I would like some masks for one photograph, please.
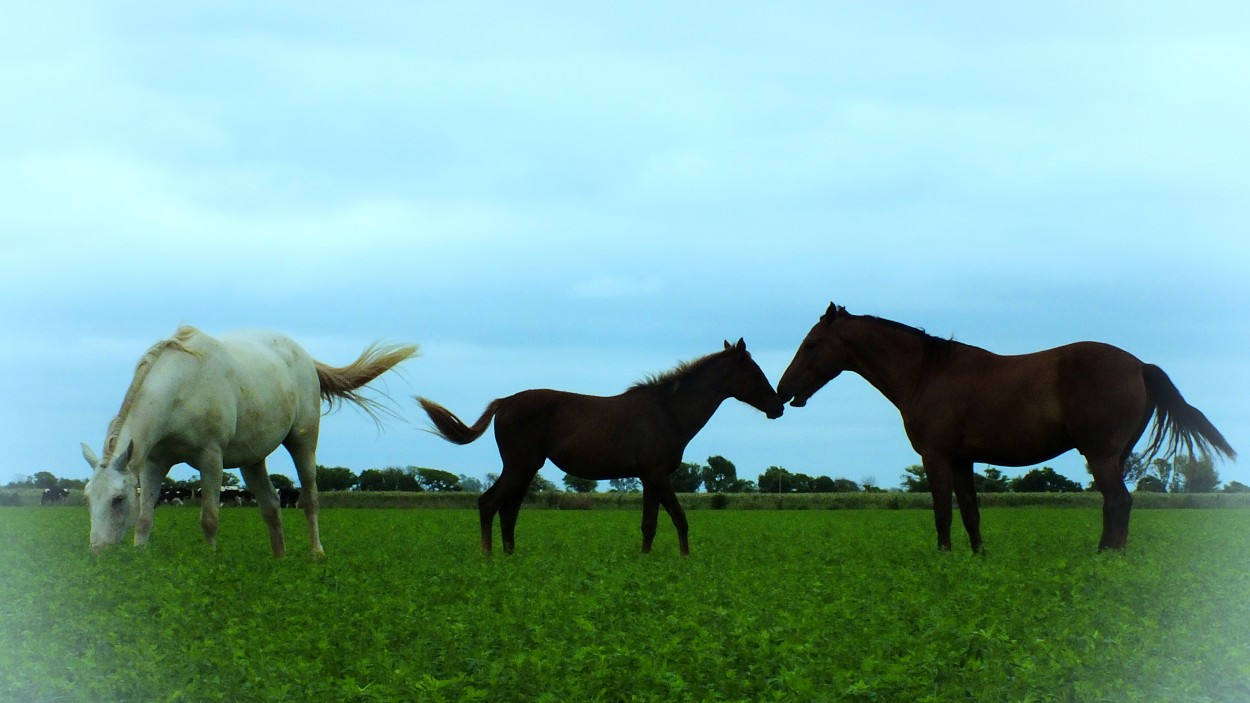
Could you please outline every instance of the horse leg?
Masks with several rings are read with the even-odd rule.
[[[146,546],[154,522],[154,510],[159,499],[161,482],[168,469],[147,462],[141,470],[139,506],[139,514],[135,525],[134,544],[139,547]]]
[[[318,432],[315,426],[311,431],[301,434],[294,432],[288,437],[284,444],[295,465],[301,489],[297,504],[304,510],[308,525],[311,554],[315,557],[324,556],[325,552],[320,540],[318,515],[319,499],[316,481],[316,463],[315,454]]]
[[[505,554],[512,554],[515,546],[514,533],[517,517],[527,491],[533,479],[547,459],[527,438],[511,433],[496,424],[496,437],[502,463],[500,477],[487,493],[492,494],[490,501],[479,501],[479,510],[483,533],[483,551],[490,554],[490,534],[494,513],[498,512],[500,517],[501,533]]]
[[[245,484],[255,497],[268,530],[272,551],[275,557],[285,556],[285,548],[278,497],[268,477],[264,459],[257,463],[239,468]]]
[[[1088,461],[1090,470],[1094,477],[1096,486],[1103,495],[1103,528],[1098,551],[1109,549],[1121,550],[1126,547],[1130,513],[1133,499],[1123,480],[1123,464],[1115,458]]]
[[[515,527],[520,509],[525,496],[525,489],[515,490],[505,497],[499,512],[501,529],[501,537],[505,554],[513,554],[515,547]]]
[[[643,540],[641,550],[645,554],[650,553],[657,528],[659,500],[656,489],[650,481],[643,483],[643,518],[641,527]]]
[[[954,467],[952,474],[952,482],[962,521],[969,538],[972,551],[976,553],[980,552],[982,543],[979,527],[979,511],[975,489],[973,465],[970,461]]]
[[[951,465],[949,461],[932,457],[922,457],[923,467],[930,484],[930,490],[932,497],[934,517],[938,541],[938,550],[950,552],[951,548],[952,495],[953,485]]]
[[[214,551],[216,547],[216,538],[218,527],[218,516],[223,469],[221,456],[219,452],[211,451],[196,464],[201,476],[201,507],[200,522],[205,539]]]
[[[500,482],[496,481],[492,486],[482,493],[478,500],[480,527],[481,551],[488,555],[492,553],[492,537],[494,516],[499,511],[500,497]]]
[[[680,555],[689,556],[688,531],[688,523],[683,510],[669,481],[666,477],[655,484],[656,492],[659,501],[671,518],[678,535]]]

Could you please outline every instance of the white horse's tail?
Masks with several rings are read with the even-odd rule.
[[[366,348],[355,362],[343,367],[333,367],[314,361],[322,397],[333,409],[337,402],[347,401],[357,405],[378,422],[378,412],[384,410],[378,402],[363,395],[359,390],[382,374],[403,361],[418,354],[417,345],[380,345],[375,343]]]

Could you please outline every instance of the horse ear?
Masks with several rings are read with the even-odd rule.
[[[839,306],[832,302],[831,302],[825,312],[820,319],[823,322],[832,322],[839,314],[846,315],[847,313],[845,307]]]
[[[746,352],[746,346],[743,338],[740,337],[735,346],[736,350],[740,352]]]
[[[97,467],[99,463],[99,459],[92,449],[84,442],[81,444],[82,454],[85,460],[90,464],[93,469]]]
[[[133,453],[134,445],[134,441],[132,438],[128,443],[125,449],[113,460],[112,465],[117,472],[124,473]]]
[[[729,340],[724,340],[724,349],[727,350],[731,349],[731,344],[727,341]]]

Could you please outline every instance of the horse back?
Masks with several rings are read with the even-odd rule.
[[[523,455],[532,462],[549,459],[565,472],[586,478],[616,478],[636,475],[639,464],[668,461],[676,453],[678,459],[683,448],[662,416],[662,409],[649,401],[645,393],[626,393],[614,396],[596,396],[546,389],[532,389],[504,398],[495,419],[495,431],[501,454],[514,456]]]
[[[200,332],[184,342],[184,350],[163,353],[143,385],[151,412],[160,414],[160,442],[173,454],[193,452],[195,448],[214,446],[220,448],[226,467],[244,465],[263,459],[294,431],[316,429],[319,418],[319,387],[311,358],[290,339],[274,333],[234,333],[218,339]],[[194,462],[191,456],[171,456],[172,460]]]
[[[1123,443],[1132,432],[1140,433],[1139,419],[1150,409],[1142,375],[1142,362],[1128,352],[1101,342],[1080,342],[1026,354],[1000,355],[970,346],[953,357],[927,381],[914,410],[903,417],[914,446],[922,455],[939,445],[943,452],[1000,465],[1026,465],[1043,461],[1075,447],[1086,446],[1097,438],[1107,437],[1107,425],[1117,424],[1114,442]]]

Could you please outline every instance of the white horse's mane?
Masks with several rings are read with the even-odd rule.
[[[111,460],[121,428],[132,407],[136,396],[158,358],[167,350],[171,349],[195,355],[196,353],[186,346],[190,339],[201,333],[197,328],[187,325],[180,325],[171,338],[159,341],[147,350],[137,364],[131,384],[127,390],[118,413],[108,426],[104,443],[102,465],[106,465]]]

